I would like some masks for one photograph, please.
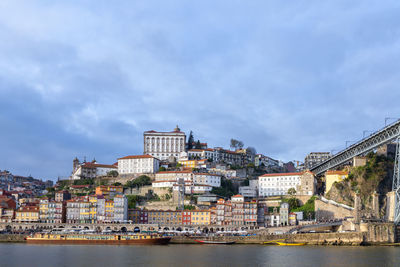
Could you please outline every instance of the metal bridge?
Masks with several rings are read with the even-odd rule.
[[[399,224],[400,222],[400,119],[378,131],[377,131],[347,148],[337,153],[327,160],[309,169],[316,175],[320,175],[328,170],[339,166],[351,160],[357,156],[364,155],[380,146],[390,142],[397,141],[394,169],[393,186],[393,191],[395,191],[395,216],[394,223]]]

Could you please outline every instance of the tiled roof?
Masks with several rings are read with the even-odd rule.
[[[117,160],[126,159],[139,159],[150,158],[154,158],[153,156],[149,155],[130,155],[132,156],[128,156],[120,158]]]
[[[192,173],[192,172],[191,170],[188,170],[184,171],[161,171],[156,174],[160,174],[175,173]]]
[[[288,176],[301,175],[305,172],[292,172],[290,173],[271,173],[262,175],[259,177],[265,177],[280,176]]]

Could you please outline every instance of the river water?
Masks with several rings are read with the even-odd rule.
[[[107,266],[117,267],[122,266],[229,266],[333,266],[400,266],[400,247],[327,247],[315,246],[293,247],[284,247],[253,245],[172,245],[160,246],[155,245],[133,246],[91,245],[37,245],[14,243],[1,243],[0,248],[0,267],[15,266],[19,267],[28,266],[54,267],[71,266],[94,266],[98,267]]]

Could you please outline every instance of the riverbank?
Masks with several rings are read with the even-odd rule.
[[[3,243],[21,243],[26,242],[25,237],[25,235],[19,234],[0,234],[0,242]]]

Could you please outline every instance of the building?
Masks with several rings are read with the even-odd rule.
[[[121,158],[118,159],[118,172],[120,175],[139,174],[151,174],[156,173],[159,169],[160,161],[156,158],[150,155],[134,155],[132,156],[128,156]]]
[[[240,186],[239,189],[239,194],[245,197],[246,198],[256,198],[258,195],[258,179],[254,180],[249,180],[249,186]]]
[[[211,222],[211,218],[210,211],[208,210],[193,210],[188,212],[192,213],[191,214],[191,225],[209,225]]]
[[[206,169],[211,166],[211,164],[208,159],[202,159],[196,160],[198,159],[194,159],[192,160],[179,160],[178,163],[182,165],[183,168],[188,168],[192,169],[194,168],[198,169],[202,168]]]
[[[71,177],[72,180],[87,179],[93,179],[97,177],[106,176],[107,176],[109,172],[118,170],[118,167],[114,165],[98,164],[95,159],[91,162],[86,162],[80,163],[80,162],[76,157],[73,162],[73,169]]]
[[[261,166],[267,167],[270,168],[279,168],[279,161],[271,158],[267,156],[260,154],[256,154],[254,158],[254,163],[256,167]]]
[[[187,159],[190,160],[197,160],[204,159],[212,161],[217,161],[217,154],[215,150],[210,148],[205,148],[207,149],[191,149],[187,151]]]
[[[160,160],[166,160],[170,157],[178,158],[181,152],[185,151],[186,137],[185,133],[181,131],[178,126],[171,132],[158,132],[153,130],[144,132],[144,150],[143,154],[148,155],[155,157]]]
[[[164,171],[162,172],[158,172],[155,177],[155,181],[152,183],[152,187],[157,188],[173,188],[173,190],[178,191],[179,189],[179,179],[183,179],[185,184],[185,194],[199,193],[200,194],[207,193],[211,191],[213,187],[221,187],[221,176],[219,175],[207,173],[195,173],[191,171]]]
[[[71,199],[71,194],[66,190],[62,190],[64,191],[59,191],[55,193],[55,201],[58,202],[63,202]]]
[[[47,223],[63,223],[65,222],[66,210],[65,205],[63,202],[59,202],[53,201],[46,199],[41,199],[39,205],[39,218],[40,222]]]
[[[316,181],[313,173],[309,171],[303,171],[305,172],[283,173],[278,173],[266,174],[259,176],[258,183],[258,192],[260,197],[276,196],[283,195],[287,195],[289,189],[291,188],[295,189],[298,195],[314,195],[316,188]]]
[[[121,223],[122,222],[126,222],[128,219],[128,203],[127,199],[125,195],[119,194],[121,195],[116,195],[114,198],[114,217],[113,221]]]
[[[315,166],[327,160],[331,157],[331,153],[329,152],[311,152],[305,157],[304,164],[304,168],[306,169],[310,169]]]
[[[289,219],[288,221],[289,225],[294,226],[292,225],[297,225],[297,214],[293,212],[289,213]]]
[[[15,220],[18,222],[39,222],[40,219],[39,214],[39,206],[23,206],[25,207],[20,207],[16,212],[15,216]]]
[[[189,210],[185,210],[183,211],[182,212],[182,224],[185,225],[191,225],[191,211]]]
[[[176,211],[166,210],[168,211],[162,210],[149,210],[148,212],[147,210],[148,216],[148,222],[149,224],[170,225],[180,225],[182,222],[182,215],[181,211]]]
[[[296,194],[299,195],[314,195],[316,191],[317,182],[313,173],[307,170],[301,173],[303,174],[300,177],[300,183],[296,188]]]
[[[252,201],[246,202],[244,202],[244,225],[250,225],[254,226],[257,225],[258,212],[257,209],[257,201],[253,200]]]
[[[300,185],[300,178],[303,173],[273,173],[271,174],[265,174],[259,177],[259,196],[262,197],[286,195],[289,189],[292,188],[296,189],[297,186]]]
[[[280,224],[284,226],[289,225],[289,204],[287,203],[282,203],[280,206],[279,214],[280,218]]]
[[[348,172],[346,171],[326,171],[325,174],[325,183],[326,181],[325,190],[325,194],[328,193],[332,186],[335,182],[340,182],[347,178],[348,176]]]
[[[231,197],[232,209],[232,225],[243,225],[244,219],[244,197],[240,195],[236,195]]]
[[[119,194],[123,194],[123,186],[104,185],[102,185],[97,187],[96,188],[96,195],[101,196],[108,199],[114,198],[114,196]]]
[[[265,225],[271,227],[276,227],[281,225],[280,220],[280,216],[279,212],[278,212],[276,207],[274,207],[272,212],[269,212],[265,214]]]

